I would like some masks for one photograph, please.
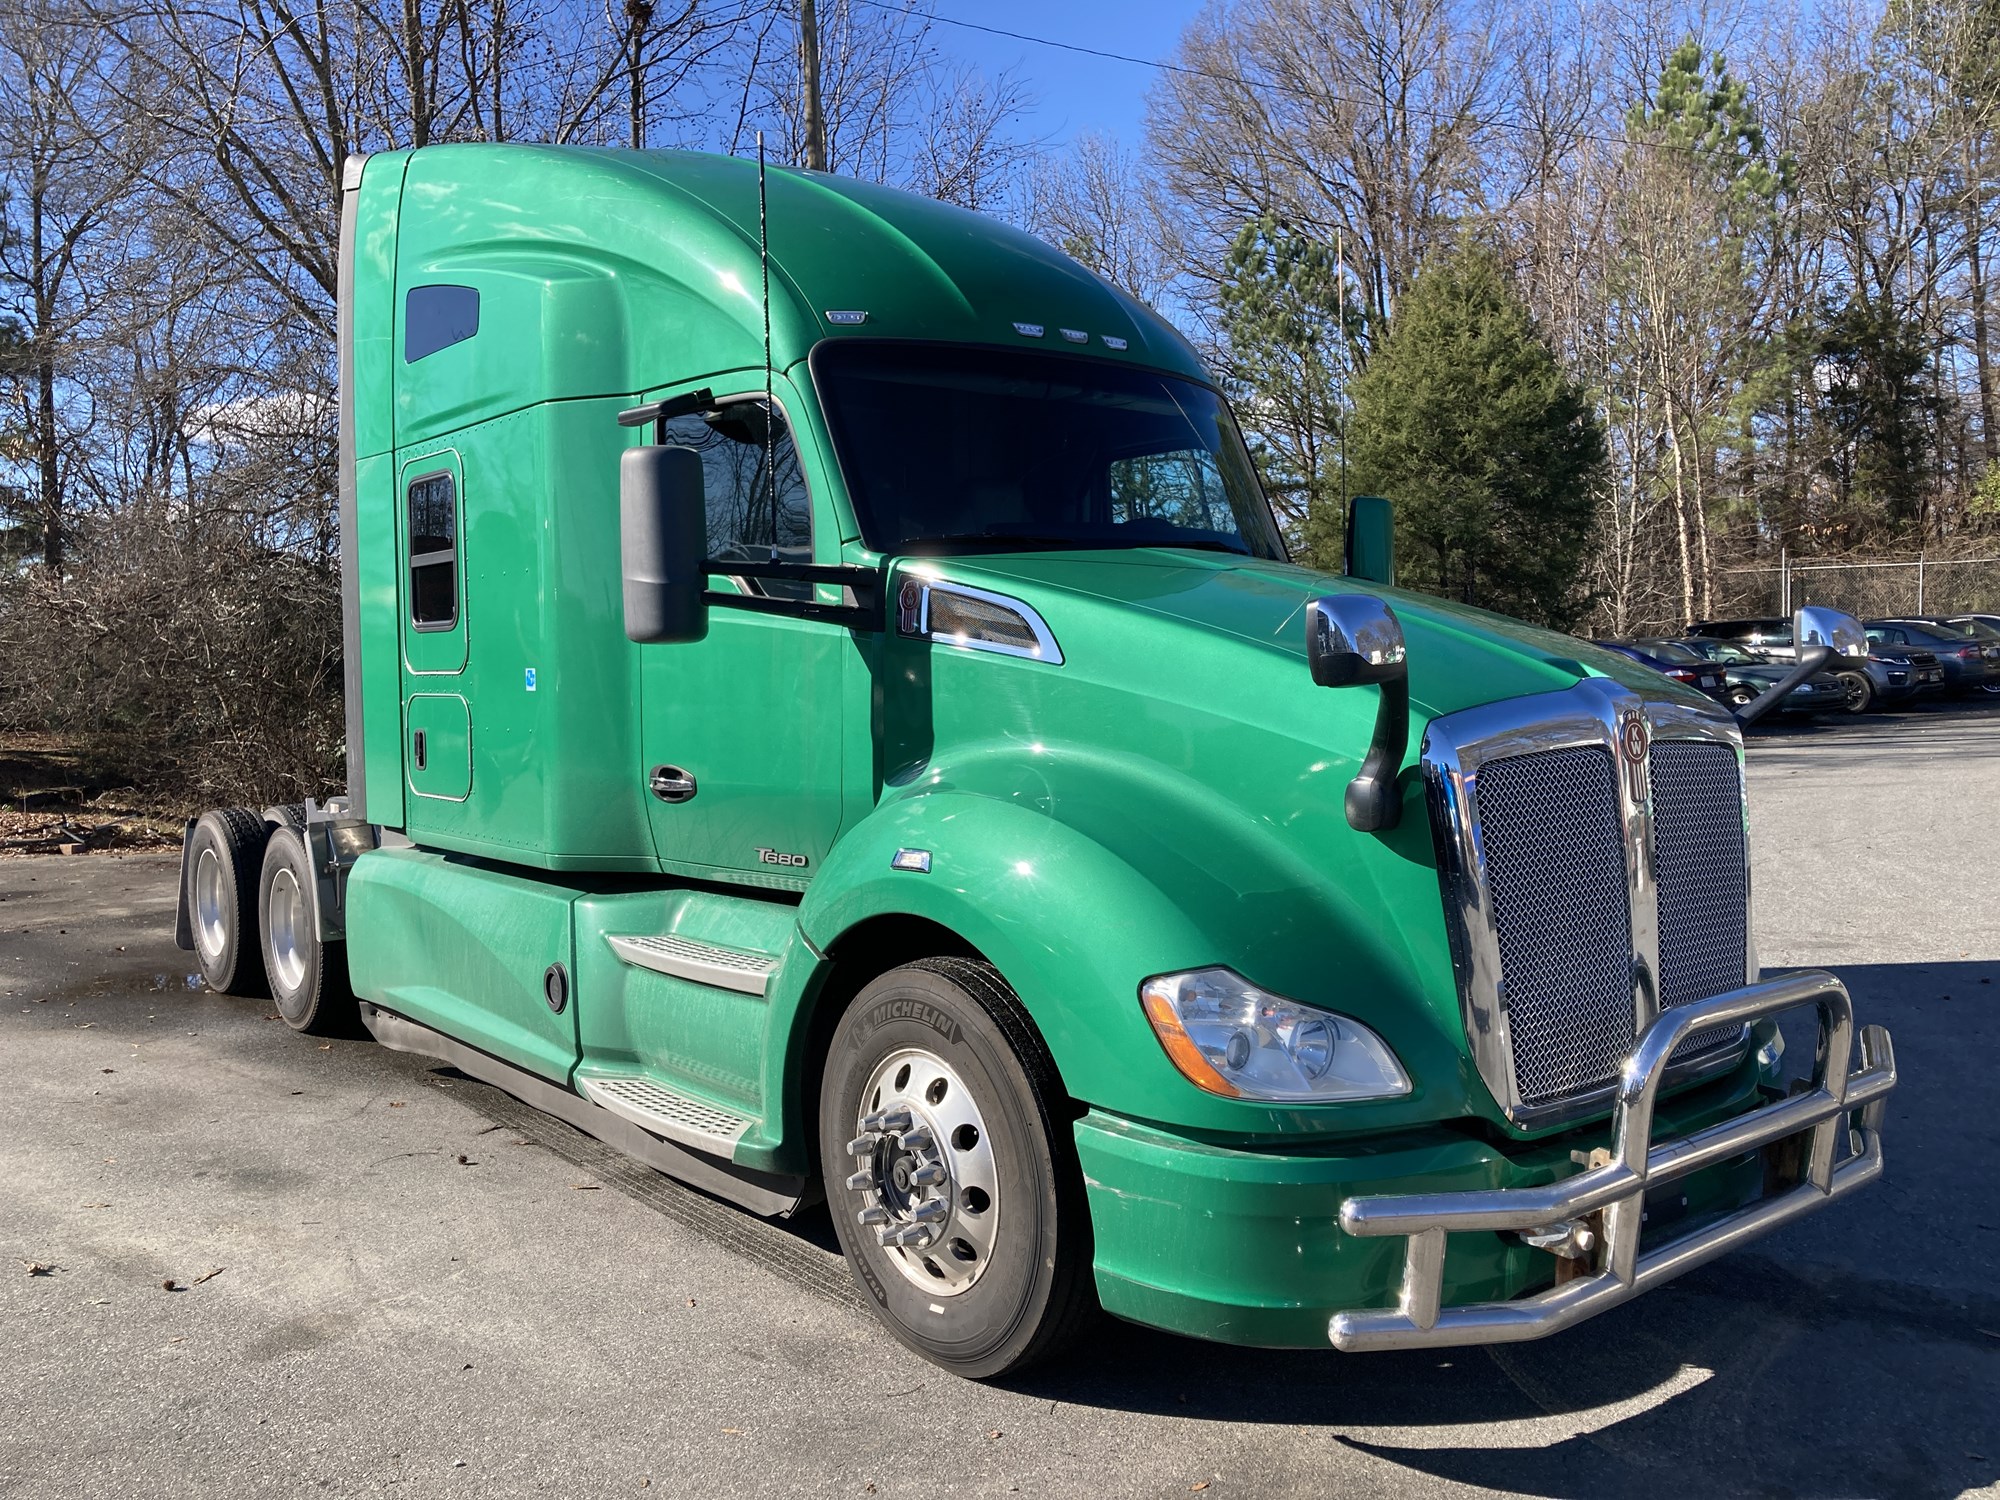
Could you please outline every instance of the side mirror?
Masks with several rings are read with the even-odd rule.
[[[1823,645],[1835,656],[1857,660],[1866,660],[1869,649],[1865,628],[1854,617],[1824,606],[1805,605],[1797,609],[1794,620],[1794,642],[1802,653],[1808,646]]]
[[[1406,676],[1406,648],[1399,620],[1387,603],[1371,595],[1324,595],[1307,606],[1307,654],[1312,677],[1317,686],[1338,687],[1398,680]]]
[[[1373,735],[1360,769],[1345,791],[1345,814],[1352,828],[1369,833],[1396,827],[1401,812],[1396,780],[1408,744],[1409,700],[1405,639],[1393,610],[1378,597],[1357,594],[1324,596],[1311,601],[1306,610],[1306,640],[1309,669],[1316,685],[1334,688],[1378,683],[1381,689]]]
[[[639,643],[690,642],[703,639],[706,629],[706,513],[702,462],[695,450],[673,446],[649,445],[624,451],[620,467],[620,529],[623,605],[626,635]]]
[[[1377,496],[1354,496],[1349,505],[1345,544],[1345,571],[1348,575],[1391,587],[1395,581],[1395,536],[1393,507],[1388,499]]]
[[[1739,724],[1751,724],[1775,707],[1801,683],[1837,659],[1866,660],[1869,649],[1865,630],[1855,618],[1827,607],[1807,605],[1796,610],[1793,628],[1796,663],[1780,680],[1734,713]]]

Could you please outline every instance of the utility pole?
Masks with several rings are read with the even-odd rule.
[[[827,168],[825,133],[820,90],[820,58],[816,6],[816,0],[800,0],[799,33],[803,90],[805,167],[809,170],[825,172]]]
[[[626,0],[625,13],[628,23],[629,96],[628,106],[631,149],[637,150],[645,147],[645,78],[642,53],[646,34],[654,15],[654,6],[651,0]]]

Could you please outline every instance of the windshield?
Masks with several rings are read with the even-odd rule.
[[[1982,620],[1975,618],[1952,620],[1953,625],[1973,638],[1985,640],[2000,640],[2000,630]]]
[[[1188,380],[1074,357],[963,346],[842,342],[823,344],[814,354],[814,372],[865,543],[880,552],[935,549],[1016,550],[1032,547],[1195,547],[1283,560],[1283,546],[1246,449],[1225,404],[1212,390]]]

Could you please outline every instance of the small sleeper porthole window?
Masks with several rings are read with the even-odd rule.
[[[404,326],[405,362],[413,363],[445,348],[477,336],[479,322],[479,293],[475,288],[441,284],[411,287],[406,295]]]

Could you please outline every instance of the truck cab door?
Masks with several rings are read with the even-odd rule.
[[[663,867],[679,874],[799,888],[818,869],[838,830],[841,818],[843,657],[854,649],[848,630],[828,622],[712,606],[704,640],[642,646],[642,744],[655,849]],[[710,559],[813,561],[813,504],[782,408],[767,444],[763,395],[723,399],[713,411],[669,420],[664,441],[694,449],[703,460]],[[717,576],[710,577],[710,590],[810,600],[813,585]],[[776,484],[767,481],[767,453],[775,456]]]

